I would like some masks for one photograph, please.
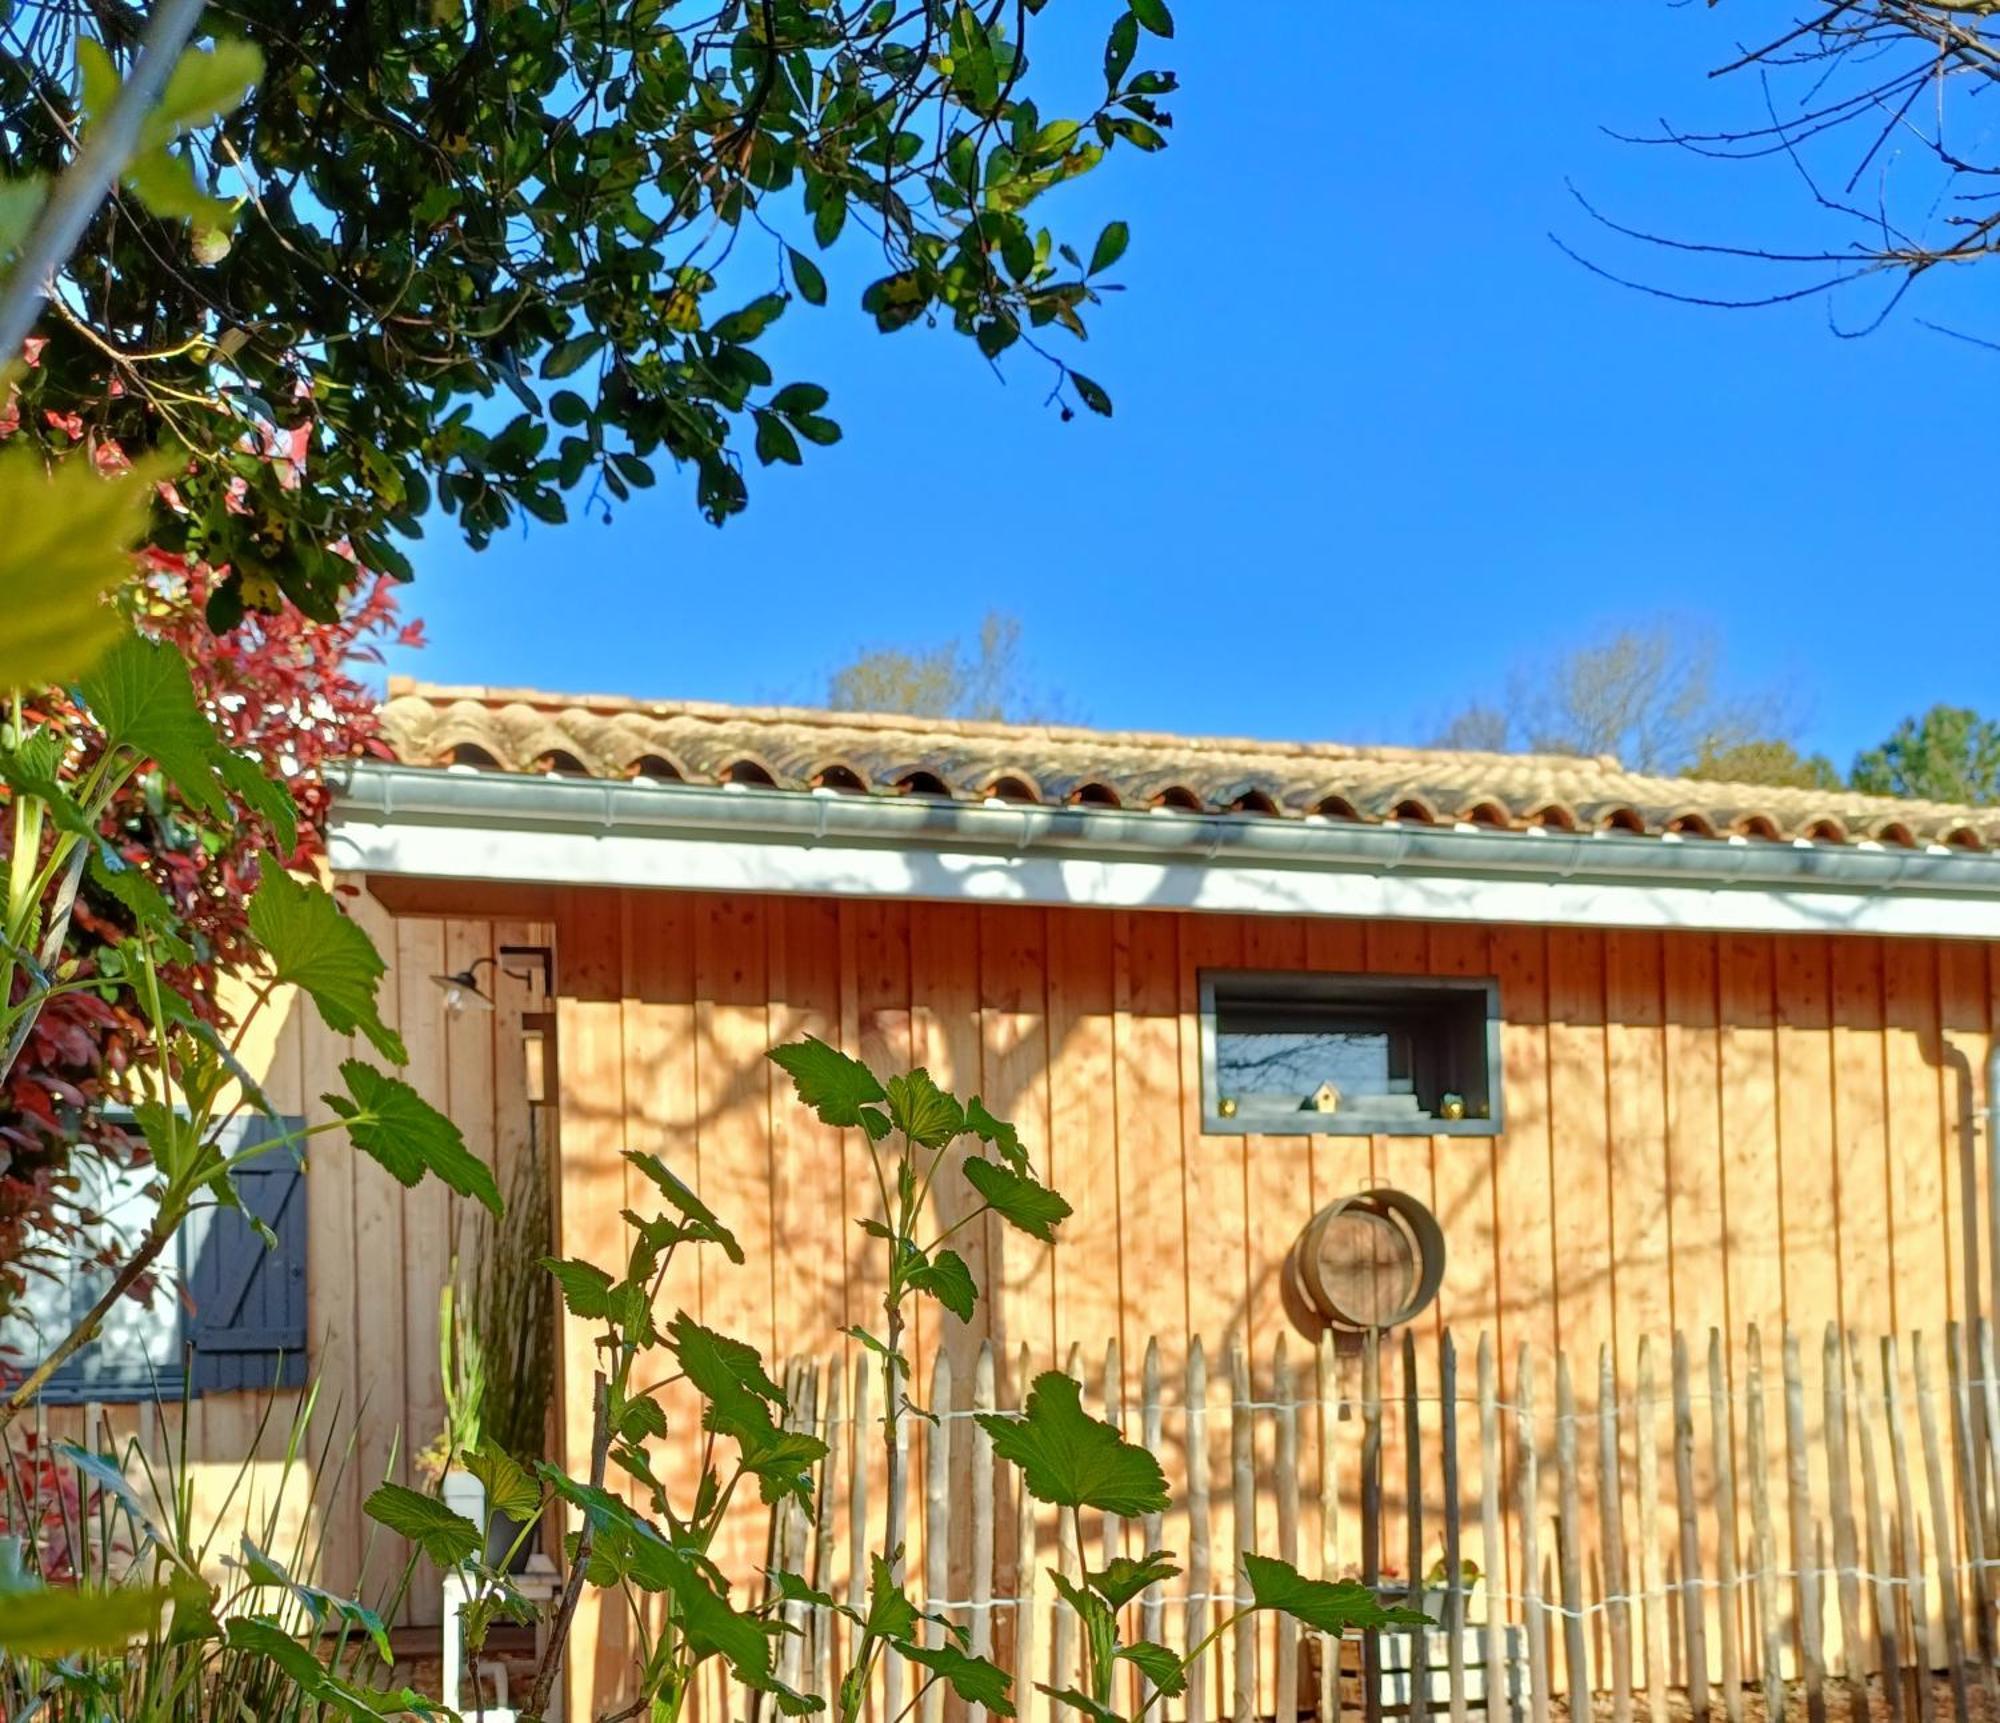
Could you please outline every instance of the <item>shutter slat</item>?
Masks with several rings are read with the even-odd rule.
[[[306,1241],[306,1183],[291,1147],[240,1168],[234,1179],[241,1203],[277,1235],[277,1247],[268,1247],[244,1216],[226,1208],[215,1212],[201,1253],[187,1279],[194,1308],[190,1386],[195,1394],[301,1386],[305,1382],[307,1358]],[[300,1119],[254,1120],[247,1124],[240,1147],[281,1139],[303,1127]]]

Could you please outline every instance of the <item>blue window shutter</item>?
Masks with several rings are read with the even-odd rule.
[[[233,1180],[244,1208],[278,1237],[275,1248],[268,1246],[246,1216],[229,1209],[216,1209],[187,1274],[190,1389],[197,1393],[304,1386],[307,1374],[307,1269],[306,1182],[295,1141],[241,1164]],[[263,1142],[276,1142],[303,1129],[303,1120],[251,1118],[231,1152]]]

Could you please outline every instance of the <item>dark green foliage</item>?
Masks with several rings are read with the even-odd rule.
[[[1851,774],[1854,789],[1872,793],[1953,803],[1990,806],[2000,802],[2000,725],[1971,709],[1939,704],[1919,717],[1906,718],[1882,746],[1858,755]]]
[[[324,617],[362,564],[407,576],[406,540],[440,507],[475,546],[523,516],[551,523],[651,484],[662,460],[689,474],[698,508],[717,523],[746,506],[745,440],[763,463],[794,464],[840,435],[836,421],[800,404],[762,350],[774,324],[830,299],[817,254],[846,234],[880,256],[858,307],[883,331],[943,324],[992,353],[1033,342],[1063,393],[1064,361],[1041,343],[1054,326],[1081,337],[1099,281],[1028,214],[1045,193],[1093,170],[1111,149],[1159,147],[1172,75],[1134,70],[1140,23],[1157,36],[1172,31],[1162,0],[1140,0],[1113,27],[1102,94],[1065,118],[1041,113],[1042,80],[1016,32],[1042,30],[1041,9],[829,7],[793,0],[716,10],[657,0],[470,5],[454,0],[318,7],[247,0],[208,20],[227,35],[155,146],[93,223],[60,289],[75,318],[46,317],[41,363],[23,378],[23,428],[64,440],[43,415],[76,413],[132,454],[179,437],[203,455],[178,482],[185,513],[158,511],[154,542],[232,571],[210,608],[218,627],[282,595]],[[82,36],[67,12],[0,31],[0,182],[50,179],[69,155],[78,51],[91,60],[97,100],[129,66],[144,12],[100,7]],[[1077,379],[1075,395],[1103,412],[1103,392]],[[1100,237],[1092,257],[1107,268],[1122,248]],[[311,484],[291,483],[290,456],[303,457]],[[250,99],[213,119],[251,77]],[[104,342],[146,360],[115,364]]]

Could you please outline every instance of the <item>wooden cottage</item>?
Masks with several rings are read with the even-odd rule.
[[[1260,1424],[1253,1445],[1265,1481],[1284,1452],[1305,1479],[1304,1546],[1342,1572],[1365,1560],[1344,1442],[1406,1422],[1436,1430],[1438,1340],[1453,1335],[1468,1401],[1482,1335],[1509,1399],[1517,1358],[1537,1359],[1545,1413],[1560,1349],[1586,1413],[1651,1343],[1664,1404],[1672,1333],[1689,1336],[1698,1391],[1711,1328],[1734,1395],[1752,1323],[1768,1334],[1775,1407],[1781,1330],[1804,1336],[1812,1432],[1823,1434],[1822,1335],[1923,1332],[1935,1345],[1992,1309],[1994,1186],[1980,1113],[2000,979],[2000,814],[1851,795],[1643,777],[1609,760],[1194,738],[395,684],[383,715],[394,760],[358,766],[338,803],[333,860],[395,970],[392,993],[418,1081],[504,1169],[531,1151],[550,1157],[560,1255],[616,1258],[631,1147],[658,1151],[737,1229],[748,1263],[705,1265],[678,1299],[777,1358],[840,1360],[875,1301],[863,1149],[799,1109],[765,1049],[811,1032],[889,1068],[918,1064],[1013,1122],[1074,1212],[1055,1251],[994,1225],[965,1249],[989,1293],[969,1325],[925,1317],[919,1369],[943,1352],[963,1404],[987,1342],[1002,1404],[1024,1369],[1072,1360],[1128,1415],[1163,1381],[1165,1443],[1188,1445],[1174,1414],[1198,1336],[1217,1398],[1199,1470],[1214,1470],[1215,1548],[1234,1548],[1228,1451],[1233,1351],[1252,1407],[1306,1406],[1292,1450]],[[437,1291],[452,1254],[452,1205],[433,1187],[407,1194],[363,1161],[328,1155],[305,1178],[303,1341],[322,1392],[359,1431],[354,1469],[320,1507],[336,1569],[362,1547],[361,1489],[438,1423]],[[271,1047],[272,1088],[309,1113],[342,1046],[300,1012]],[[1395,1462],[1377,1569],[1406,1574],[1443,1545],[1439,1502],[1406,1501]],[[1676,1543],[1667,1446],[1652,1531],[1620,1518],[1629,1560],[1659,1531],[1663,1577],[1715,1562],[1718,1532]],[[1724,1604],[1674,1615],[1663,1674],[1717,1666]],[[1483,1509],[1478,1420],[1451,1435],[1467,1554]],[[587,1433],[587,1357],[570,1354],[555,1437],[574,1457]],[[1539,1585],[1511,1542],[1487,1582],[1498,1614]],[[1508,1524],[1521,1518],[1521,1429],[1496,1448]],[[1934,1584],[1956,1583],[1954,1559],[1909,1504]],[[1600,1507],[1639,1487],[1616,1467],[1579,1485]],[[996,1598],[1032,1569],[1003,1528]],[[252,1414],[218,1393],[200,1415],[230,1428]],[[1629,1417],[1606,1451],[1645,1472]],[[604,1621],[602,1678],[615,1683],[621,1625]],[[1613,1597],[1612,1576],[1587,1555],[1583,1583]],[[1268,1491],[1251,1510],[1278,1544]]]

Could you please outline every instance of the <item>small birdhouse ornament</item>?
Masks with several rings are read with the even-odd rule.
[[[1440,1118],[1447,1121],[1460,1121],[1466,1117],[1466,1104],[1463,1096],[1455,1093],[1446,1093],[1440,1098],[1439,1109]]]
[[[1336,1085],[1329,1081],[1323,1083],[1308,1098],[1308,1108],[1321,1113],[1330,1114],[1338,1112],[1341,1102],[1341,1092]]]

